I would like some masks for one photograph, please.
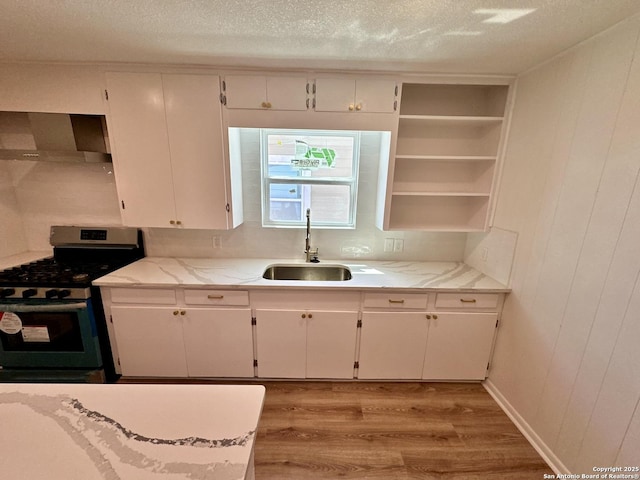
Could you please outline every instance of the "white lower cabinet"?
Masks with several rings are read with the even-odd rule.
[[[358,315],[358,311],[335,311],[256,309],[256,339],[259,377],[282,378],[353,378]]]
[[[111,319],[117,345],[118,361],[123,376],[147,376],[184,377],[188,376],[188,372],[184,347],[182,319],[179,314],[173,315],[178,309],[174,307],[132,306],[111,306]]]
[[[442,313],[433,314],[429,322],[428,336],[422,374],[422,379],[429,380],[483,380],[486,375],[496,329],[497,313]]]
[[[388,380],[462,381],[481,380],[486,377],[499,315],[504,299],[502,293],[416,293],[399,290],[388,292],[291,291],[262,289],[252,291],[181,288],[103,288],[103,296],[115,360],[121,375],[135,377],[199,377],[270,378],[347,379]]]
[[[253,346],[250,309],[193,309],[187,309],[187,314],[183,318],[183,331],[188,373],[190,377],[253,377],[254,373],[253,362]]]
[[[111,315],[121,371],[123,376],[200,377],[253,377],[253,348],[250,309],[219,309],[136,306],[111,306]]]
[[[368,293],[364,296],[362,320],[359,355],[358,378],[363,379],[467,380],[482,380],[486,377],[498,320],[498,312],[502,307],[503,295],[491,293],[474,294],[454,293],[439,293],[435,297],[422,294],[407,294],[400,291],[393,293]]]
[[[358,378],[363,379],[421,379],[427,341],[428,324],[424,312],[363,312],[361,333]]]

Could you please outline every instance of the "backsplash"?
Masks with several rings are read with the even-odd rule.
[[[0,234],[0,256],[10,255],[21,250],[49,250],[49,227],[54,224],[98,225],[121,225],[116,188],[111,164],[50,163],[31,161],[4,161],[0,167],[0,189],[7,192],[0,204],[0,219],[16,234]],[[257,129],[242,131],[244,224],[230,231],[163,229],[155,228],[145,229],[147,256],[213,257],[242,257],[303,258],[305,229],[265,228],[261,227],[259,137]],[[357,228],[350,230],[329,230],[312,228],[311,245],[319,248],[320,259],[344,259],[359,258],[376,260],[463,261],[467,235],[462,233],[382,232],[375,227],[374,220],[379,157],[380,133],[363,131],[362,135],[357,220]],[[403,241],[403,252],[384,252],[385,239],[398,239]]]
[[[20,211],[7,162],[0,162],[0,223],[2,226],[0,229],[0,257],[12,255],[28,250],[28,245],[20,215]]]

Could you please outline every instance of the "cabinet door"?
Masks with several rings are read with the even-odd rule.
[[[306,364],[306,313],[299,310],[282,310],[256,309],[256,334],[258,369],[258,377],[287,378],[305,378]]]
[[[266,78],[267,101],[270,105],[270,110],[293,110],[298,111],[307,110],[307,79],[304,77],[283,77],[279,76],[275,77],[270,76]]]
[[[153,73],[107,73],[106,77],[109,96],[109,128],[114,150],[113,160],[118,192],[121,203],[123,224],[133,226],[168,227],[176,217],[168,134],[166,125],[165,108],[161,75]]]
[[[265,76],[239,75],[227,75],[224,80],[225,84],[226,103],[226,107],[230,109],[261,109],[266,108],[262,105],[267,101]]]
[[[308,313],[307,330],[306,378],[353,378],[355,354],[358,312],[345,311],[314,311]]]
[[[226,106],[230,109],[279,110],[306,110],[307,90],[307,81],[306,77],[286,76],[263,76],[241,75],[230,75],[225,77]]]
[[[166,107],[166,125],[168,130],[176,208],[176,218],[184,228],[209,229],[228,229],[226,206],[227,202],[223,145],[219,77],[210,75],[163,75],[164,98]]]
[[[392,80],[380,79],[368,79],[360,78],[356,80],[356,87],[355,104],[356,108],[363,112],[372,113],[391,113],[395,111],[394,104],[396,100],[396,82]]]
[[[427,340],[427,330],[428,326],[425,312],[393,312],[363,312],[362,321],[358,379],[422,379],[422,371]]]
[[[429,320],[429,331],[422,379],[437,380],[481,380],[485,378],[495,332],[497,317],[497,313],[437,313],[437,319]]]
[[[124,376],[142,376],[187,377],[187,369],[182,329],[182,316],[173,314],[178,310],[172,307],[128,307],[113,306],[110,310],[121,369]]]
[[[187,362],[188,374],[192,377],[253,377],[254,373],[253,362],[253,345],[250,309],[191,309],[186,310],[186,314],[183,318],[184,340]]]
[[[316,96],[315,111],[340,112],[347,112],[352,111],[356,108],[354,104],[355,98],[355,80],[351,78],[319,78],[315,80],[316,86]]]

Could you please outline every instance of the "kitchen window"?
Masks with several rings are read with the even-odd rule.
[[[355,228],[357,188],[360,136],[360,132],[348,131],[269,129],[261,129],[262,213],[262,226],[281,227],[298,227],[306,225],[306,210],[311,208],[311,220],[314,227],[337,228]]]

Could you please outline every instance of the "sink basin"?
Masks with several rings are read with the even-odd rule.
[[[344,265],[318,264],[280,264],[267,267],[263,274],[263,278],[270,280],[286,280],[309,281],[343,281],[350,280],[352,276],[350,269]]]

